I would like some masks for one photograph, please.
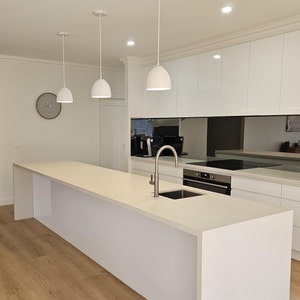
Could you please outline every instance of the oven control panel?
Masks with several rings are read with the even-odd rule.
[[[224,175],[212,173],[198,171],[186,169],[183,170],[183,175],[184,177],[188,177],[192,179],[194,178],[196,180],[202,179],[215,181],[222,182],[230,184],[231,182],[231,177],[227,175]]]

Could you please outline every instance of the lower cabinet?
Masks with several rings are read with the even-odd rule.
[[[281,198],[268,195],[264,194],[260,194],[258,193],[240,190],[233,189],[231,193],[232,196],[236,196],[238,197],[247,199],[262,203],[263,203],[271,205],[280,206],[281,200]]]
[[[256,180],[244,178],[236,177],[232,177],[232,190],[231,195],[267,204],[272,205],[280,206],[281,200],[281,184],[274,183]]]
[[[234,176],[232,179],[232,196],[236,196],[247,199],[281,207],[293,210],[294,214],[293,225],[293,243],[292,245],[293,255],[292,255],[294,259],[300,260],[300,187],[287,185],[282,184],[244,178]]]
[[[281,203],[282,207],[288,208],[293,210],[294,214],[293,223],[294,224],[293,231],[293,245],[292,247],[294,251],[299,251],[300,253],[300,187],[291,186],[287,185],[282,185],[282,201]],[[298,257],[294,257],[299,260],[300,258],[300,254],[299,252]]]
[[[163,162],[162,164],[160,160],[159,169],[159,179],[179,184],[182,184],[183,170],[183,168],[175,168],[174,163],[168,162],[169,163]],[[131,173],[144,176],[149,178],[150,181],[150,178],[151,174],[154,174],[155,166],[155,160],[153,159],[133,159],[135,158],[131,159]]]

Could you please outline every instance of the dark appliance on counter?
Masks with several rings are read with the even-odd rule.
[[[179,126],[158,126],[153,128],[153,136],[178,136],[179,134]]]
[[[131,156],[134,156],[140,154],[140,143],[141,135],[135,135],[131,137]]]
[[[193,170],[184,169],[183,172],[183,185],[210,191],[227,195],[231,195],[231,176],[205,172]]]
[[[163,138],[161,137],[150,137],[143,135],[134,135],[136,136],[131,137],[131,155],[146,157],[155,156],[160,147],[163,146]]]
[[[146,157],[155,156],[160,147],[164,145],[169,145],[173,146],[176,151],[178,155],[182,154],[183,145],[184,137],[182,136],[157,136],[151,137],[144,135],[135,135],[131,137],[131,156],[139,156]],[[163,156],[174,156],[170,149],[166,149],[160,154]]]
[[[173,147],[178,155],[182,154],[184,139],[184,137],[182,136],[165,136],[163,137],[164,143],[164,145],[169,145]],[[171,150],[169,149],[165,149],[162,153],[162,155],[167,156],[173,156],[173,154]]]

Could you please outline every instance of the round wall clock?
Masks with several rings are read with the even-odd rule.
[[[36,109],[40,116],[46,119],[53,119],[57,117],[60,114],[61,110],[61,103],[57,103],[56,100],[56,95],[51,93],[42,93],[38,98],[36,102]]]

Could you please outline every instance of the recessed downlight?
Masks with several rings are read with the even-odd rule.
[[[128,40],[127,42],[127,46],[131,47],[135,45],[135,41],[133,40]]]
[[[232,6],[228,5],[224,6],[223,6],[221,10],[223,14],[227,14],[232,12],[233,8]]]
[[[216,54],[212,57],[217,60],[220,59],[221,59],[221,55],[220,54]]]

